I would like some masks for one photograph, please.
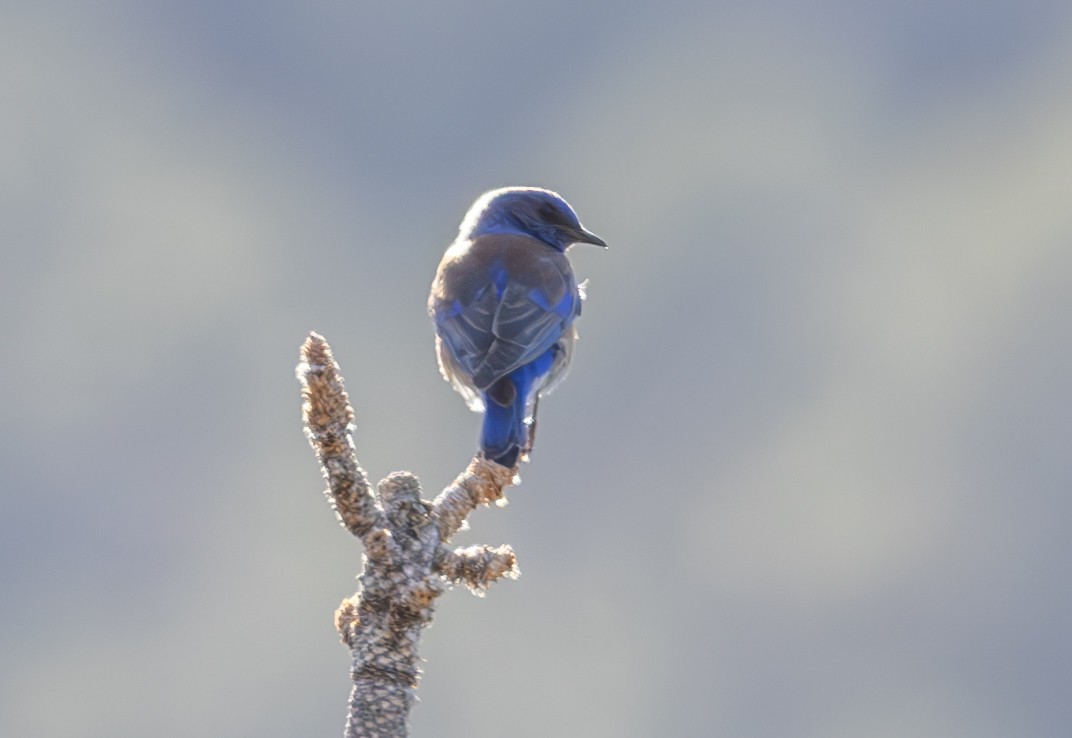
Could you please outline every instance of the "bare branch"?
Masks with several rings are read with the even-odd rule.
[[[507,486],[517,483],[517,469],[508,469],[479,455],[472,460],[467,468],[433,502],[433,513],[443,541],[447,542],[463,527],[469,514],[479,505],[487,505],[493,502],[502,507],[506,504],[504,491]]]
[[[383,528],[380,510],[372,493],[364,470],[359,466],[352,437],[354,414],[340,374],[329,345],[324,338],[314,332],[309,335],[301,348],[297,375],[302,387],[302,412],[306,435],[320,463],[328,488],[325,492],[341,524],[354,535],[362,538],[374,528]]]
[[[297,375],[302,386],[304,430],[319,460],[328,489],[325,493],[342,525],[365,545],[365,567],[359,578],[359,592],[343,600],[335,614],[335,624],[344,643],[351,649],[353,686],[345,732],[347,738],[408,735],[407,722],[419,677],[419,640],[422,629],[431,622],[437,597],[453,583],[461,583],[480,596],[494,580],[519,576],[514,553],[510,547],[473,546],[452,551],[444,545],[466,522],[466,518],[479,504],[505,503],[504,489],[515,482],[517,469],[507,469],[478,455],[434,503],[422,499],[419,480],[409,472],[394,472],[380,482],[374,494],[358,462],[352,438],[354,415],[338,367],[324,338],[312,332],[302,346]]]
[[[496,547],[478,545],[452,550],[442,547],[436,560],[436,571],[451,581],[464,584],[475,594],[481,596],[490,584],[500,578],[516,579],[520,574],[516,564],[516,557],[512,548],[507,545]]]

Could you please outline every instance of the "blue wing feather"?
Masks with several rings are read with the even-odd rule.
[[[564,256],[531,239],[497,236],[472,243],[483,249],[460,249],[453,262],[464,279],[451,280],[446,277],[434,292],[430,307],[440,336],[458,369],[465,373],[470,386],[481,391],[518,368],[539,358],[567,334],[572,337],[571,322],[579,314],[580,298],[577,286]],[[482,275],[482,284],[474,285],[473,274]]]

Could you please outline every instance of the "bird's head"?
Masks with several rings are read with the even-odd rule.
[[[466,215],[460,227],[460,235],[464,238],[471,239],[484,234],[495,233],[512,233],[532,236],[560,251],[564,251],[573,243],[587,243],[606,247],[606,242],[583,227],[571,206],[559,194],[546,189],[531,187],[508,187],[489,191],[478,198]]]

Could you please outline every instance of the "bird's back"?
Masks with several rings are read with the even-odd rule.
[[[497,273],[507,275],[510,280],[530,288],[539,288],[552,303],[557,304],[574,283],[572,269],[566,255],[529,236],[507,233],[495,233],[479,236],[472,240],[459,240],[448,249],[441,262],[432,290],[430,310],[435,310],[438,303],[458,301],[465,305],[469,304]]]
[[[442,372],[465,396],[471,406],[479,407],[478,392],[509,372],[541,355],[563,338],[569,342],[566,351],[572,347],[573,321],[580,311],[580,297],[570,263],[565,254],[527,235],[491,232],[470,240],[460,239],[446,251],[433,284],[428,306],[439,335],[439,356]]]

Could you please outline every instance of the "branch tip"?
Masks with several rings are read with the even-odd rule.
[[[450,581],[466,585],[472,593],[481,596],[492,583],[502,578],[517,579],[520,575],[513,549],[507,545],[495,547],[477,545],[453,550],[441,549],[436,561],[436,570]]]

